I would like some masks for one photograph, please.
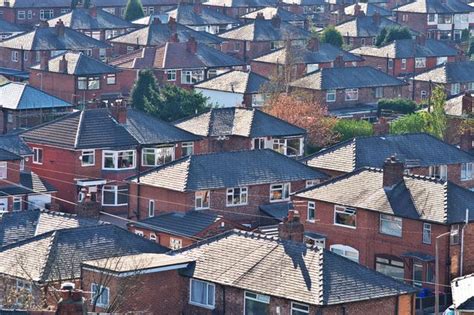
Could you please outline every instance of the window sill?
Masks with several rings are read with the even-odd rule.
[[[96,165],[94,164],[89,164],[85,165],[81,164],[81,167],[91,167]]]
[[[102,168],[103,171],[121,171],[132,170],[136,169],[136,167],[132,167],[130,168]]]
[[[128,203],[124,203],[126,204],[100,204],[104,207],[113,207],[124,206],[128,206]]]
[[[245,203],[241,204],[226,204],[226,207],[232,208],[233,207],[247,206],[248,204],[249,203]]]
[[[280,199],[270,200],[270,203],[275,203],[280,202],[289,201],[292,199],[288,198],[286,199]]]
[[[189,300],[189,304],[192,305],[208,309],[212,310],[215,309],[215,306],[211,306],[198,303],[190,301]]]
[[[194,210],[209,210],[210,208],[211,207],[208,207],[204,208],[194,208]]]
[[[351,226],[340,224],[334,223],[335,226],[338,226],[351,229],[356,229],[356,226]]]

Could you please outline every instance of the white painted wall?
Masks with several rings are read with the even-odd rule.
[[[212,90],[197,88],[195,88],[196,92],[201,92],[204,96],[209,98],[208,102],[224,107],[231,107],[240,106],[243,101],[243,94],[237,93],[228,92]]]

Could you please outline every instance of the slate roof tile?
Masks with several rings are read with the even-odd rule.
[[[453,83],[463,83],[474,82],[474,62],[470,61],[464,61],[462,62],[451,62],[440,65],[435,68],[419,74],[414,77],[414,80],[421,81],[430,81],[434,83],[440,83],[444,84]]]
[[[65,26],[77,30],[107,30],[118,29],[135,28],[136,25],[104,10],[99,8],[88,9],[80,8],[76,8],[70,12],[48,21],[49,25],[55,25],[60,20],[62,20]],[[91,13],[93,9],[96,13]]]
[[[396,40],[381,47],[360,47],[350,51],[352,53],[364,56],[371,56],[387,58],[404,58],[427,57],[440,57],[457,56],[459,51],[443,42],[437,40],[427,39],[424,44],[417,43],[415,39],[403,39],[401,40]]]
[[[233,70],[201,82],[195,85],[195,88],[197,88],[238,93],[244,94],[245,93],[249,93],[253,94],[261,92],[262,87],[269,82],[269,79],[258,74],[254,72],[250,72],[237,70]]]
[[[446,13],[466,13],[473,12],[474,8],[463,2],[458,0],[416,0],[416,1],[400,6],[393,11],[403,12],[443,14]]]
[[[231,24],[236,25],[240,24],[240,21],[224,14],[212,8],[200,5],[197,6],[193,4],[179,3],[176,9],[171,10],[165,13],[170,17],[175,18],[178,23],[189,26],[197,26],[220,25],[226,25]]]
[[[72,104],[38,89],[26,83],[14,82],[10,82],[0,87],[0,97],[2,100],[2,107],[14,110],[37,109],[59,108],[72,107]]]

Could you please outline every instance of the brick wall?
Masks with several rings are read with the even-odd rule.
[[[463,266],[462,275],[474,273],[474,224],[469,223],[464,230],[464,241]],[[461,260],[461,244],[456,245],[452,245],[449,247],[451,259],[450,274],[452,278],[460,276]],[[464,225],[460,225],[461,227]]]
[[[418,32],[426,34],[427,26],[427,14],[421,13],[396,12],[396,22],[405,25],[414,30]]]

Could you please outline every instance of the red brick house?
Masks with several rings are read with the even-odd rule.
[[[473,114],[473,97],[468,91],[467,93],[448,99],[445,104],[444,108],[448,118],[448,122],[447,141],[458,146],[463,150],[473,154],[474,152],[474,130],[471,128],[462,127],[462,125],[469,126],[469,122]]]
[[[111,65],[106,64],[81,52],[66,52],[30,68],[30,77],[29,81],[31,85],[53,95],[70,102],[75,105],[85,105],[92,102],[108,100],[114,100],[129,95],[131,89],[136,79],[137,74],[123,71]]]
[[[406,76],[423,72],[446,62],[454,62],[463,57],[459,56],[459,51],[443,42],[430,39],[425,39],[424,36],[420,36],[415,39],[408,39],[398,40],[380,47],[363,47],[352,50],[351,52],[364,58],[365,60],[364,64],[378,69],[396,77]]]
[[[282,0],[279,4],[280,6],[293,13],[302,15],[308,20],[312,22],[316,27],[320,28],[324,28],[330,23],[330,19],[331,5],[329,1],[319,0]]]
[[[303,157],[305,149],[305,140],[306,132],[305,130],[287,122],[257,109],[245,108],[232,107],[228,108],[214,108],[207,112],[186,118],[185,118],[174,123],[177,127],[202,137],[198,144],[201,148],[202,152],[220,152],[242,150],[251,150],[270,149],[290,157]]]
[[[287,22],[282,21],[279,16],[275,16],[268,20],[264,18],[263,13],[260,13],[253,22],[233,29],[219,35],[225,41],[221,46],[221,50],[226,53],[241,59],[247,61],[282,47],[289,41],[291,45],[302,45],[311,37],[311,33],[301,28],[295,26]]]
[[[223,152],[188,156],[130,178],[130,197],[129,217],[146,218],[152,205],[156,212],[177,211],[184,212],[192,209],[196,211],[207,210],[239,223],[245,223],[255,225],[261,220],[259,206],[265,204],[272,204],[289,201],[291,192],[304,188],[307,184],[317,182],[324,179],[326,175],[283,155],[270,150],[253,150],[245,151]]]
[[[338,115],[337,111],[343,109],[350,109],[355,112],[359,111],[363,107],[371,107],[375,108],[379,99],[388,98],[406,97],[407,93],[406,83],[377,69],[368,66],[344,67],[343,59],[339,57],[334,63],[334,68],[323,68],[294,81],[290,84],[292,91],[299,91],[310,94],[317,101],[326,106],[333,115]],[[344,115],[350,115],[349,112]]]
[[[272,0],[234,0],[230,1],[220,0],[211,0],[203,2],[203,5],[233,18],[238,19],[245,14],[251,12],[267,7],[275,7],[278,1]]]
[[[320,43],[317,38],[311,38],[305,46],[292,46],[282,48],[270,53],[254,59],[251,62],[251,70],[259,74],[268,77],[277,77],[285,74],[285,67],[291,67],[291,76],[293,80],[300,78],[307,74],[315,71],[321,68],[334,67],[334,62],[338,56],[342,56],[345,66],[358,66],[356,65],[364,60],[360,57],[327,43]]]
[[[140,255],[119,257],[110,264],[103,260],[85,262],[82,266],[83,290],[89,290],[107,274],[112,276],[109,286],[102,286],[103,297],[99,298],[104,307],[96,310],[105,311],[117,298],[121,291],[117,284],[134,278],[143,283],[133,294],[127,293],[127,307],[115,311],[149,312],[155,314],[164,313],[172,315],[185,314],[257,314],[261,315],[280,314],[340,314],[345,313],[359,315],[366,314],[369,309],[377,314],[414,314],[414,297],[416,289],[322,249],[305,245],[298,239],[278,239],[238,230],[233,230],[177,251],[170,255]],[[286,224],[287,228],[294,227],[298,224],[292,221]],[[143,266],[133,269],[128,266]]]
[[[20,70],[24,70],[44,60],[56,55],[66,50],[78,51],[82,51],[87,53],[95,58],[99,58],[101,49],[105,50],[106,56],[109,52],[109,44],[92,38],[72,29],[66,27],[59,21],[54,27],[49,27],[48,22],[43,22],[33,31],[16,36],[0,43],[0,54],[1,58],[0,65],[3,67]]]
[[[3,19],[0,19],[0,40],[4,40],[10,38],[10,37],[18,35],[25,32],[26,30],[22,27],[16,24],[11,23]]]
[[[336,176],[349,173],[363,167],[382,168],[387,157],[394,155],[405,165],[405,171],[410,174],[425,176],[430,176],[451,182],[469,189],[474,187],[474,157],[468,153],[430,135],[421,133],[393,135],[362,137],[357,137],[332,146],[305,158],[304,161],[307,165],[332,175]]]
[[[298,14],[287,10],[283,8],[280,3],[280,6],[274,7],[266,7],[246,14],[241,17],[246,23],[252,22],[254,20],[258,18],[262,15],[265,20],[271,20],[275,16],[279,16],[282,22],[286,22],[298,27],[307,29],[308,27],[307,18],[303,15]]]
[[[458,0],[419,0],[400,6],[394,9],[396,16],[396,21],[408,26],[413,29],[428,36],[428,38],[440,40],[444,40],[461,41],[462,30],[470,30],[472,22],[474,24],[474,8],[469,5],[465,2]]]
[[[464,272],[472,272],[472,263],[465,264],[472,259],[471,254],[460,255],[460,247],[471,248],[471,235],[462,241],[460,235],[466,216],[466,210],[474,204],[474,193],[451,182],[418,175],[404,175],[404,164],[392,156],[385,161],[383,169],[363,168],[295,194],[293,200],[296,208],[305,220],[305,230],[323,235],[325,247],[338,254],[397,279],[403,280],[416,286],[432,289],[435,281],[444,284],[448,284],[452,275],[458,273],[464,261]],[[439,239],[440,250],[439,254],[440,274],[435,276],[435,242],[442,233],[445,237]],[[474,218],[471,210],[468,220],[473,222]],[[463,226],[472,231],[471,223]]]
[[[48,178],[58,189],[58,196],[69,202],[61,202],[61,207],[70,212],[75,211],[71,203],[81,201],[88,193],[93,201],[100,202],[105,211],[117,213],[126,213],[128,208],[128,184],[124,179],[150,168],[193,153],[194,143],[199,137],[138,111],[117,105],[107,109],[91,109],[75,112],[62,118],[29,130],[21,135],[36,155],[28,164],[32,170]]]
[[[174,18],[170,18],[167,23],[163,23],[156,17],[151,24],[139,29],[130,32],[112,39],[109,42],[113,45],[114,56],[124,55],[138,49],[143,48],[163,45],[170,41],[177,42],[187,42],[192,36],[198,43],[202,43],[216,48],[223,40],[215,35],[205,32],[198,32],[184,25],[177,23]]]
[[[474,62],[468,61],[463,61],[459,62],[451,62],[440,65],[435,68],[419,74],[413,78],[415,89],[415,101],[420,102],[426,102],[431,96],[431,91],[437,86],[441,86],[444,90],[448,98],[469,92],[474,91]]]
[[[244,62],[209,46],[198,42],[191,36],[185,43],[173,42],[167,42],[160,46],[141,48],[130,53],[119,57],[110,62],[126,73],[128,77],[137,77],[140,70],[147,69],[153,69],[156,78],[161,85],[170,84],[185,88],[191,88],[196,84],[209,78],[215,77],[216,75],[227,72],[236,67],[243,68]],[[134,81],[128,81],[131,90]]]

